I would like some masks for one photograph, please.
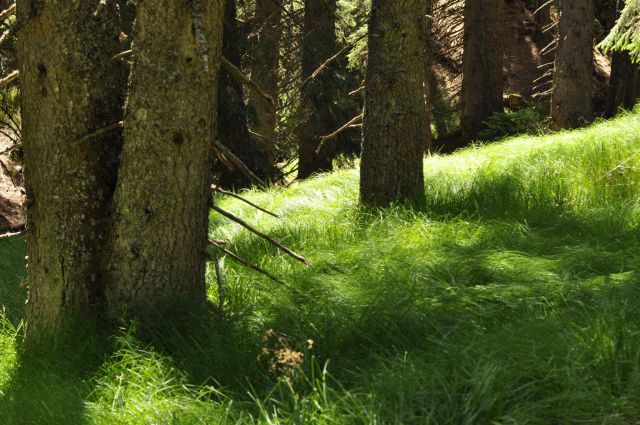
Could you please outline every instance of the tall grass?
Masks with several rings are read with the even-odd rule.
[[[523,137],[485,146],[477,146],[448,157],[432,156],[425,161],[428,208],[416,212],[400,206],[382,211],[360,210],[357,205],[357,170],[343,170],[284,188],[243,194],[283,217],[278,220],[231,199],[220,198],[218,203],[306,255],[316,266],[310,270],[239,227],[212,213],[211,236],[230,241],[229,249],[285,280],[302,293],[282,286],[223,257],[221,264],[227,293],[224,308],[186,318],[183,323],[164,323],[143,335],[131,324],[112,338],[110,350],[73,350],[66,359],[27,356],[16,351],[24,294],[15,290],[23,274],[23,242],[0,242],[1,302],[7,306],[0,322],[0,423],[203,424],[215,423],[466,424],[635,423],[640,415],[640,284],[637,273],[640,256],[639,210],[640,111],[581,130],[540,137]],[[212,304],[218,300],[213,267],[208,272]]]

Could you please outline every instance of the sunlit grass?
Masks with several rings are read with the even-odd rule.
[[[302,293],[295,292],[223,257],[222,268],[227,294],[223,313],[215,310],[177,324],[165,324],[143,336],[131,326],[112,339],[111,349],[97,356],[89,350],[66,359],[28,358],[15,352],[24,294],[16,289],[23,274],[24,243],[1,241],[2,303],[8,306],[0,321],[0,423],[198,424],[223,423],[354,423],[465,424],[634,423],[640,415],[640,289],[637,272],[640,258],[639,208],[640,190],[640,120],[637,112],[583,130],[541,137],[522,137],[491,145],[474,147],[449,157],[432,156],[425,161],[428,208],[414,212],[399,206],[381,212],[357,208],[358,170],[344,170],[266,192],[252,191],[243,195],[281,216],[279,220],[232,199],[219,199],[219,204],[305,255],[316,267],[309,269],[243,229],[212,213],[211,236],[229,241],[229,249],[281,278]],[[302,352],[303,363],[273,371],[273,358]],[[213,269],[209,267],[210,299],[215,304],[218,298]]]

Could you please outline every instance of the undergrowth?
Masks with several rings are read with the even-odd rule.
[[[143,338],[132,324],[113,337],[110,350],[72,349],[64,359],[24,355],[17,349],[23,313],[24,294],[18,285],[24,274],[24,242],[0,240],[0,298],[5,307],[0,324],[0,424],[213,424],[217,423],[374,424],[569,424],[574,423],[631,424],[640,416],[640,288],[639,284],[640,111],[581,130],[540,137],[523,136],[491,145],[473,147],[448,157],[435,156],[425,159],[427,209],[417,212],[399,206],[381,212],[357,208],[358,171],[343,170],[286,187],[243,195],[282,216],[278,220],[232,199],[220,198],[218,203],[308,257],[316,266],[307,269],[240,227],[212,213],[211,236],[229,241],[229,249],[281,278],[296,290],[278,284],[223,257],[221,263],[226,293],[224,308],[185,319],[184,324],[166,323]],[[213,267],[207,270],[212,304],[218,300]]]

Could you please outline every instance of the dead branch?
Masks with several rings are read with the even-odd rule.
[[[318,155],[326,142],[336,137],[343,132],[351,128],[355,124],[360,121],[364,118],[364,114],[360,114],[352,119],[332,133],[326,136],[320,137],[320,143],[318,147],[315,152],[317,156]]]
[[[0,12],[0,21],[3,21],[16,13],[16,3],[14,2],[11,6],[4,10]]]
[[[9,233],[7,233],[0,235],[0,240],[6,239],[19,236],[26,234],[26,230],[20,230],[20,231]]]
[[[296,253],[289,248],[278,242],[269,236],[251,226],[243,220],[215,205],[213,205],[212,208],[219,213],[225,217],[235,222],[251,232],[264,239],[281,250],[282,251],[298,261],[308,266],[309,267],[313,267],[313,264],[311,263],[302,256]]]
[[[0,79],[0,85],[4,86],[9,84],[14,81],[19,77],[19,71],[15,70],[2,79]]]
[[[111,58],[114,61],[118,61],[118,60],[132,56],[134,52],[132,49],[118,53]]]
[[[257,185],[263,188],[267,185],[247,167],[232,151],[217,140],[214,140],[214,150],[219,159],[231,170],[237,169],[251,180]]]
[[[284,286],[291,289],[297,290],[275,276],[263,269],[256,265],[251,264],[234,253],[224,248],[222,243],[220,241],[209,239],[209,244],[213,246],[221,251],[227,255],[235,261],[244,266],[264,275],[275,282]]]
[[[122,120],[97,130],[80,138],[76,140],[76,143],[81,143],[98,138],[114,130],[122,128],[124,124]]]
[[[275,102],[272,97],[261,89],[258,84],[245,75],[245,74],[226,58],[222,56],[221,61],[222,69],[226,71],[232,78],[247,86],[255,92],[264,98],[272,104]]]
[[[216,186],[212,185],[212,189],[218,192],[227,196],[230,196],[243,202],[259,210],[276,218],[280,218],[280,216],[265,209],[240,196],[232,192],[228,191]]]

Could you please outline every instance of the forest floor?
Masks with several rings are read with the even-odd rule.
[[[640,110],[582,130],[538,137],[524,136],[485,146],[475,146],[446,157],[435,156],[425,159],[427,206],[423,212],[398,207],[385,210],[363,210],[357,206],[358,171],[350,168],[282,188],[244,193],[252,201],[282,216],[276,219],[230,198],[218,198],[219,204],[305,255],[316,266],[307,269],[243,229],[212,212],[211,237],[230,241],[227,248],[290,284],[284,287],[223,257],[220,265],[226,289],[224,310],[195,315],[181,323],[162,323],[143,332],[134,325],[124,325],[107,350],[90,338],[74,342],[61,358],[50,355],[31,356],[18,350],[24,314],[24,239],[0,240],[0,349],[0,424],[227,424],[231,423],[302,424],[633,424],[640,418]],[[217,304],[218,296],[212,265],[207,272],[211,302]]]

